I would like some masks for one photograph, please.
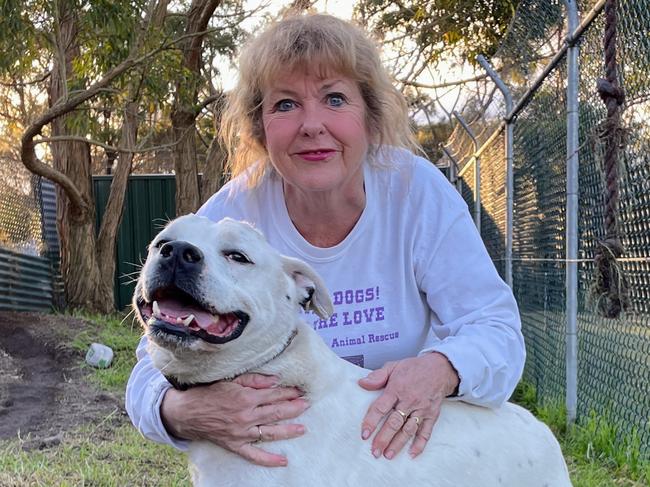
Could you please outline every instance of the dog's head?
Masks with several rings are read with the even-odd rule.
[[[155,365],[168,375],[187,383],[208,382],[233,376],[250,369],[264,356],[283,346],[295,330],[298,320],[298,307],[312,310],[324,318],[332,313],[332,305],[328,292],[319,276],[304,262],[281,255],[268,244],[261,233],[248,224],[228,219],[215,223],[203,217],[188,214],[173,221],[151,241],[148,255],[137,283],[133,301],[135,311],[153,345],[152,356]],[[213,369],[209,376],[197,369]]]

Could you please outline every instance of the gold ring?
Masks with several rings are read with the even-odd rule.
[[[259,425],[257,426],[258,432],[258,440],[257,438],[256,442],[261,442],[263,439],[261,427],[261,425]]]
[[[419,424],[420,418],[416,416],[411,416],[411,418],[415,420],[417,426]]]
[[[399,409],[395,408],[395,411],[400,414],[404,422],[407,420],[408,416],[409,415]]]

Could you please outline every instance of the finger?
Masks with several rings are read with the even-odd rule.
[[[390,376],[395,366],[396,362],[389,362],[382,367],[382,368],[375,370],[368,375],[364,378],[360,379],[358,382],[361,387],[367,390],[377,390],[385,387]]]
[[[386,449],[396,435],[401,429],[404,423],[404,419],[401,414],[394,410],[387,416],[387,417],[378,433],[375,436],[373,440],[372,452],[375,457],[378,457],[385,453]]]
[[[384,456],[389,460],[395,457],[403,448],[417,433],[419,426],[419,421],[418,416],[411,415],[394,437],[386,449]]]
[[[258,465],[269,467],[285,467],[288,463],[287,458],[281,455],[271,453],[256,447],[249,443],[244,443],[237,451],[237,453],[244,458]]]
[[[397,401],[397,397],[393,394],[385,391],[381,396],[376,399],[370,406],[362,422],[362,439],[367,439],[372,435],[383,418],[390,413]]]
[[[309,403],[303,399],[294,399],[296,400],[287,401],[279,403],[261,406],[255,408],[254,412],[256,419],[255,424],[265,424],[276,423],[285,420],[294,419],[304,412],[309,407]]]
[[[258,401],[257,405],[262,406],[285,401],[291,401],[299,398],[303,396],[303,392],[299,389],[291,387],[277,387],[279,388],[265,389],[260,389],[255,392]]]
[[[306,430],[303,424],[265,424],[258,427],[256,426],[249,430],[251,439],[253,441],[275,441],[295,438],[304,435]],[[260,431],[261,433],[261,440],[260,439]]]
[[[279,377],[260,374],[248,373],[239,376],[231,381],[243,386],[252,388],[257,389],[263,389],[275,387],[278,385]]]
[[[409,455],[413,458],[421,454],[430,439],[432,431],[439,414],[439,409],[435,417],[436,418],[427,418],[421,421],[421,425],[416,434],[412,444],[409,450]]]

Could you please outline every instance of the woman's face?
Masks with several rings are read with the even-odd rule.
[[[365,121],[366,117],[365,104],[357,83],[346,76],[334,75],[323,79],[304,71],[297,71],[282,77],[265,89],[263,94],[262,115],[266,150],[273,165],[287,183],[304,192],[315,191],[337,191],[363,184],[362,162],[368,149],[368,135]]]

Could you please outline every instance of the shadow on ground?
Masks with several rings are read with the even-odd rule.
[[[99,421],[107,417],[124,418],[123,398],[99,390],[85,380],[90,370],[84,365],[82,353],[72,347],[72,341],[78,333],[89,327],[96,326],[77,318],[66,316],[30,313],[0,312],[0,440],[19,437],[23,442],[23,447],[27,449],[48,447],[59,442],[64,433],[87,423]]]

